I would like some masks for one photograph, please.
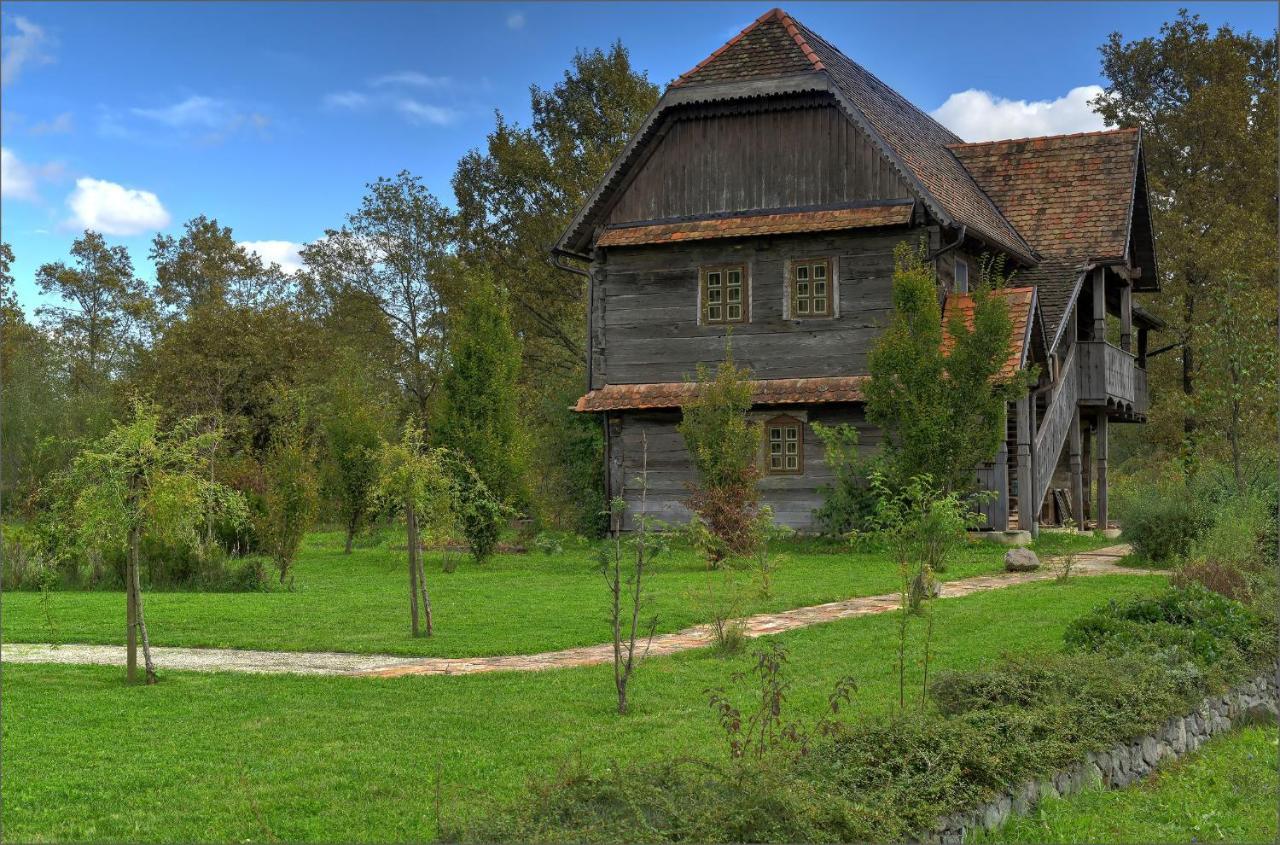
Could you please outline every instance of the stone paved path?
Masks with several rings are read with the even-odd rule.
[[[611,643],[536,654],[464,658],[415,657],[323,652],[276,652],[232,649],[152,647],[153,660],[160,669],[278,674],[339,675],[374,677],[394,677],[406,675],[457,675],[504,671],[533,671],[611,663]],[[897,593],[857,598],[749,617],[743,621],[747,636],[758,637],[845,618],[893,611],[898,605]],[[6,644],[0,647],[0,658],[3,662],[120,665],[126,661],[123,646],[86,645]],[[943,583],[941,597],[952,598],[1055,578],[1056,572],[1051,559],[1039,571],[1024,573],[1001,573]],[[1129,552],[1127,545],[1117,545],[1077,555],[1073,574],[1086,577],[1113,574],[1152,574],[1147,570],[1118,567],[1115,562]],[[710,626],[703,625],[654,637],[647,652],[652,657],[708,646],[715,639]]]

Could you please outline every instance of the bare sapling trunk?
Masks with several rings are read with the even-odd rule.
[[[126,576],[129,582],[127,586],[129,626],[127,665],[127,680],[131,682],[136,680],[136,651],[138,634],[140,631],[143,649],[146,684],[154,684],[156,680],[155,669],[150,653],[148,632],[146,627],[140,585],[139,561],[140,553],[140,528],[135,527],[130,530],[129,541],[129,550]]]
[[[127,607],[126,638],[127,647],[126,674],[127,683],[135,683],[137,674],[137,631],[138,607],[136,585],[137,556],[136,552],[138,545],[136,541],[137,528],[132,528],[129,533],[126,572],[126,603]]]
[[[420,589],[426,636],[433,636],[433,620],[431,603],[426,580],[424,556],[421,552],[417,555],[418,565],[418,581]]]
[[[353,542],[356,528],[355,523],[355,518],[350,518],[346,528],[346,534],[344,550],[344,555],[350,555],[353,551]]]
[[[611,593],[611,617],[613,637],[615,687],[618,700],[618,713],[623,716],[629,711],[628,687],[637,659],[636,650],[639,637],[639,620],[642,601],[642,582],[648,554],[646,505],[647,499],[647,438],[642,432],[642,464],[640,476],[641,500],[634,538],[635,556],[630,587],[625,598],[630,603],[629,616],[623,606],[623,595],[626,587],[623,576],[623,543],[620,533],[613,538],[610,558],[606,565],[605,577]],[[651,642],[655,625],[650,627],[649,638]]]
[[[419,636],[418,576],[418,555],[419,543],[415,509],[412,504],[406,504],[407,540],[408,546],[409,584],[411,619],[411,632],[413,637]]]

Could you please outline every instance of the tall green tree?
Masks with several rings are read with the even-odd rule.
[[[360,356],[341,349],[330,361],[334,368],[331,379],[320,387],[321,396],[316,407],[317,422],[324,440],[326,486],[346,535],[344,553],[351,554],[355,536],[365,524],[370,514],[369,502],[378,479],[379,451],[383,438],[392,429],[393,411],[388,402],[362,368]]]
[[[122,245],[108,246],[100,233],[88,230],[72,244],[70,252],[74,263],[53,262],[42,265],[36,272],[36,282],[43,293],[63,303],[43,305],[35,313],[69,353],[71,387],[78,391],[98,391],[127,364],[143,340],[141,331],[152,312],[152,305],[142,281],[137,278],[128,249]]]
[[[296,558],[305,534],[316,517],[319,504],[318,484],[312,451],[307,443],[301,425],[292,423],[278,427],[263,462],[264,489],[263,494],[263,513],[258,516],[257,532],[263,546],[277,567],[280,583],[284,584]]]
[[[456,452],[468,462],[492,494],[511,506],[527,505],[525,481],[526,444],[520,422],[517,389],[520,366],[520,344],[512,330],[505,294],[495,285],[486,268],[462,265],[457,271],[465,280],[467,295],[454,316],[448,353],[448,365],[433,416],[432,436],[435,443]]]
[[[489,266],[509,294],[516,331],[525,341],[524,356],[529,377],[536,382],[555,372],[573,378],[581,369],[584,358],[584,280],[553,267],[548,253],[578,209],[658,100],[658,88],[632,66],[628,52],[618,41],[607,50],[579,51],[559,82],[549,89],[530,86],[531,124],[526,128],[510,122],[499,112],[484,149],[471,151],[460,160],[452,183],[459,207],[459,250],[476,262]]]
[[[1141,126],[1163,287],[1151,307],[1168,322],[1181,355],[1152,359],[1155,430],[1168,432],[1168,445],[1189,455],[1221,441],[1200,435],[1232,417],[1232,405],[1242,401],[1250,415],[1261,415],[1267,424],[1256,427],[1254,444],[1274,447],[1276,402],[1268,383],[1275,370],[1264,361],[1233,374],[1229,343],[1238,342],[1241,349],[1274,349],[1276,333],[1277,200],[1274,173],[1277,157],[1277,34],[1240,33],[1225,25],[1213,30],[1196,15],[1183,10],[1156,35],[1126,42],[1118,31],[1100,48],[1107,89],[1093,104],[1110,125]],[[1232,296],[1228,316],[1220,310],[1224,295]]]
[[[997,269],[987,262],[973,293],[974,305],[972,329],[957,315],[946,327],[953,341],[949,355],[942,352],[943,326],[934,267],[925,260],[923,249],[904,243],[895,250],[892,319],[869,353],[870,381],[866,389],[868,418],[884,428],[894,479],[901,484],[919,476],[928,476],[947,491],[965,489],[973,484],[977,465],[992,458],[1005,435],[1007,407],[1027,386],[1027,373],[1002,378],[1001,371],[1010,357],[1012,325],[1005,300],[990,293],[1000,282]]]
[[[282,294],[285,280],[278,266],[264,264],[260,257],[237,242],[230,227],[220,225],[217,220],[201,215],[186,222],[181,237],[159,234],[155,237],[149,256],[156,266],[156,291],[159,301],[180,312],[189,312],[202,306],[231,304],[241,306],[252,305]]]
[[[452,238],[452,222],[450,214],[416,176],[404,170],[393,179],[381,178],[370,185],[358,211],[348,215],[344,227],[326,230],[324,237],[302,249],[306,281],[331,302],[351,293],[357,293],[382,316],[396,341],[397,373],[409,408],[424,420],[441,374],[446,339],[447,267]]]

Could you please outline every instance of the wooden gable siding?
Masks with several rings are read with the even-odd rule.
[[[805,106],[747,112],[705,109],[671,117],[669,126],[616,202],[607,219],[612,224],[719,213],[834,204],[866,200],[910,198],[912,192],[868,138],[831,103],[810,99]]]
[[[628,504],[623,529],[633,530],[635,515],[641,512],[640,476],[643,450],[647,450],[647,491],[644,510],[650,517],[670,523],[684,523],[690,516],[685,504],[689,496],[688,484],[696,480],[696,472],[677,426],[681,418],[678,410],[662,411],[619,412],[608,445],[609,496],[620,496]],[[814,421],[830,427],[847,423],[859,430],[859,450],[866,454],[877,449],[881,441],[881,430],[867,422],[861,405],[820,405],[805,409],[779,408],[778,412],[803,418],[804,473],[796,475],[765,475],[760,479],[761,501],[773,508],[775,522],[808,533],[817,529],[812,512],[823,504],[822,487],[836,481],[826,461],[824,446],[811,427]]]
[[[929,237],[930,229],[918,228],[817,235],[803,235],[610,249],[594,269],[591,385],[672,382],[692,376],[700,362],[713,366],[723,358],[726,326],[698,324],[699,266],[734,262],[747,268],[749,321],[732,325],[734,358],[758,379],[860,375],[867,373],[866,356],[874,339],[887,323],[891,309],[893,250],[902,240]],[[801,320],[783,319],[786,278],[792,259],[834,258],[833,277],[838,280],[839,310],[834,318]]]

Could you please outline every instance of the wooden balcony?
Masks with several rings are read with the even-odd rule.
[[[1077,358],[1079,370],[1079,403],[1084,406],[1103,407],[1114,410],[1115,416],[1127,419],[1144,419],[1149,406],[1146,371],[1138,366],[1135,355],[1109,343],[1100,341],[1080,341]]]

